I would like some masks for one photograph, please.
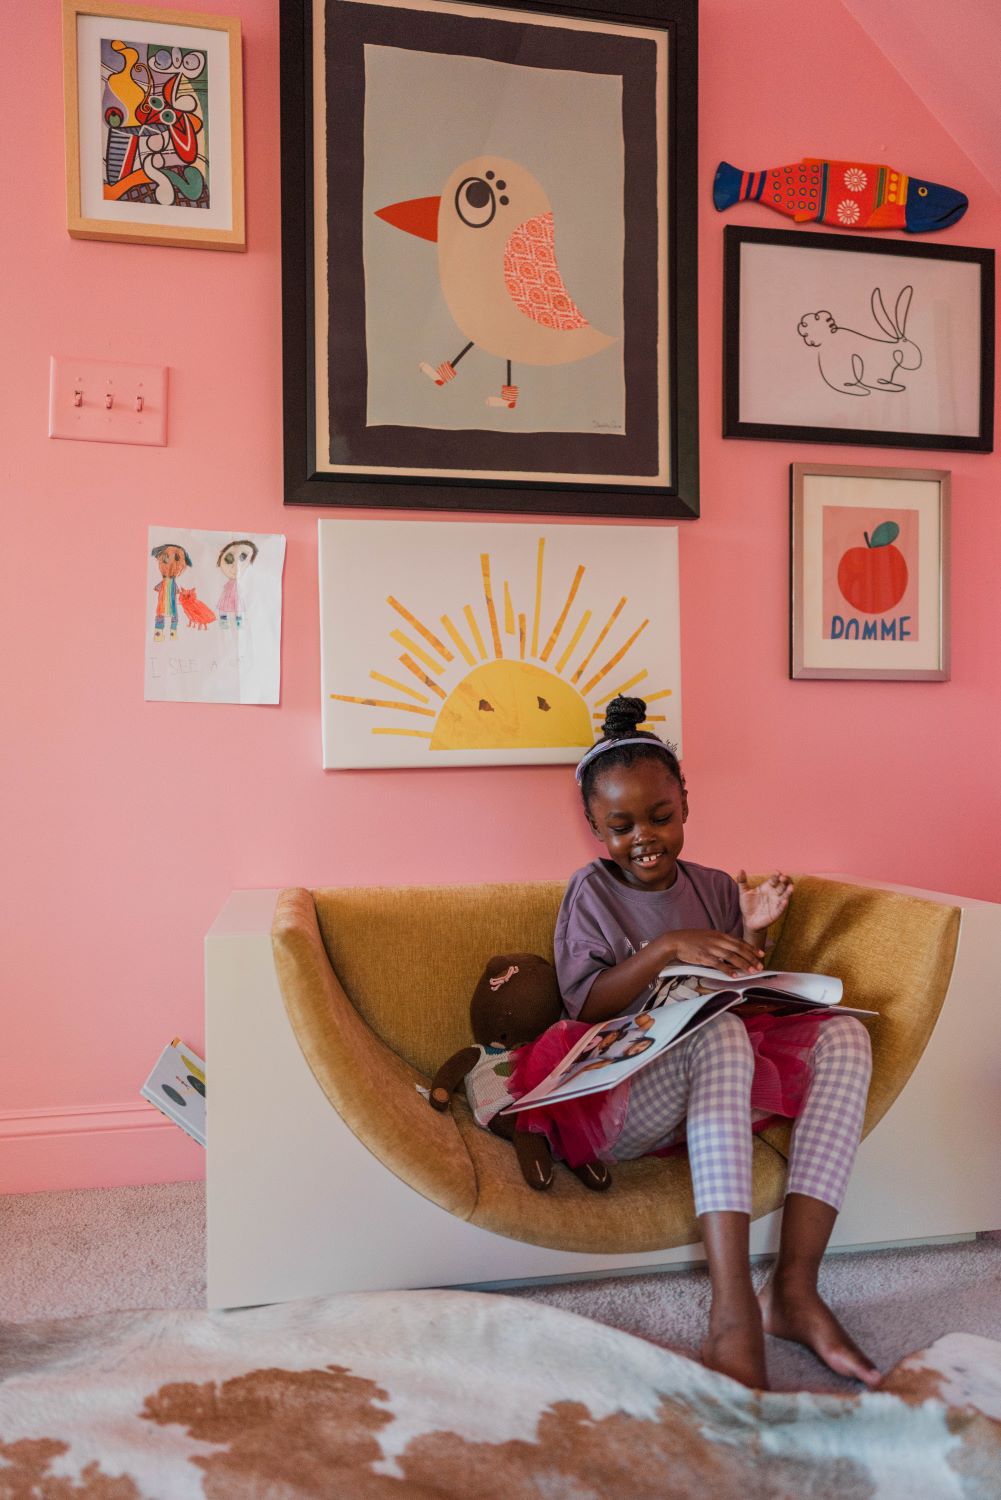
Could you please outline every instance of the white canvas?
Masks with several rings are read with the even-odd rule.
[[[980,425],[980,265],[969,262],[858,252],[746,243],[741,250],[740,325],[740,422],[974,436]]]
[[[154,526],[149,527],[146,560],[147,581],[145,631],[145,700],[153,701],[273,704],[279,703],[282,590],[285,536],[238,530],[221,532]],[[160,592],[165,579],[156,551],[164,546],[184,553],[174,580],[177,586],[176,616],[171,613],[171,601]],[[243,543],[231,561],[226,560],[232,544]]]
[[[323,762],[324,768],[573,763],[594,740],[608,700],[621,690],[649,701],[649,727],[680,747],[681,718],[677,527],[363,521],[319,521]]]

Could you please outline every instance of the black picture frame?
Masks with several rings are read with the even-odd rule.
[[[392,27],[392,7],[331,0],[280,0],[284,475],[284,503],[338,507],[374,507],[685,519],[699,515],[697,247],[697,0],[577,0],[572,7],[514,0],[496,6],[473,0],[485,15],[470,18],[499,57],[490,27],[494,10],[546,17],[557,24],[533,29],[544,38],[544,67],[566,67],[564,19],[595,28],[596,46],[610,36],[600,26],[645,28],[666,36],[666,152],[651,134],[656,100],[643,96],[647,75],[627,71],[638,41],[626,34],[611,38],[623,54],[624,226],[636,205],[638,233],[623,235],[623,340],[624,431],[621,440],[605,433],[477,432],[477,458],[460,465],[454,458],[467,434],[411,425],[364,427],[350,389],[317,377],[319,339],[345,340],[358,386],[366,374],[363,315],[358,337],[352,292],[361,287],[361,156],[349,163],[361,129],[353,126],[364,87],[357,61],[360,38],[355,20]],[[337,89],[319,88],[333,100],[322,121],[335,161],[349,160],[331,185],[321,231],[331,233],[323,286],[318,287],[314,234],[319,216],[314,198],[314,122],[323,102],[314,97],[313,73],[325,80],[332,70]],[[418,49],[438,46],[443,18],[455,16],[447,0],[425,0],[404,13]],[[343,28],[348,10],[356,32],[314,69],[314,16]],[[627,300],[652,277],[659,317],[666,287],[666,334],[644,322],[643,306]],[[658,238],[649,239],[650,153],[666,165],[666,191],[655,195]],[[649,151],[630,152],[629,119],[639,120]],[[328,423],[327,453],[318,453],[318,394],[328,403],[319,424]],[[667,401],[658,393],[651,442],[649,384],[666,383]],[[573,459],[550,479],[552,443]],[[628,443],[638,469],[622,473],[621,450]],[[327,317],[317,316],[317,291],[326,299]],[[517,61],[532,57],[532,46],[520,44]],[[593,34],[577,27],[575,38]]]
[[[873,234],[829,234],[729,225],[724,229],[723,436],[753,439],[982,452],[993,452],[995,331],[994,250],[934,240],[883,239]],[[833,251],[840,255],[886,257],[887,272],[893,274],[889,258],[902,258],[905,264],[897,269],[905,274],[921,261],[965,262],[978,267],[979,337],[976,341],[979,366],[976,432],[960,432],[890,429],[878,427],[804,424],[796,421],[749,420],[741,389],[741,347],[744,251],[750,246],[776,246],[809,256]],[[791,316],[790,358],[807,353],[795,340],[797,330],[806,344],[812,330],[800,329],[795,316]],[[883,328],[884,341],[890,344],[889,329],[894,317],[881,302],[872,315]],[[801,358],[797,373],[816,367]],[[850,409],[864,415],[861,400]],[[756,387],[755,404],[760,405],[760,381]],[[878,336],[880,328],[872,325],[869,336]],[[870,387],[876,401],[887,399]],[[776,396],[777,416],[781,407],[781,396]],[[914,320],[905,328],[913,332]],[[808,316],[821,318],[818,310]]]

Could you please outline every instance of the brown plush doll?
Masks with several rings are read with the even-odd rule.
[[[437,1111],[447,1111],[452,1091],[465,1080],[468,1100],[477,1123],[513,1143],[522,1173],[529,1186],[540,1191],[551,1186],[555,1172],[548,1140],[543,1134],[524,1128],[518,1115],[500,1116],[499,1111],[512,1101],[506,1081],[514,1070],[513,1051],[538,1037],[561,1017],[563,1009],[553,965],[535,954],[505,954],[492,957],[487,963],[474,992],[470,1008],[471,1029],[478,1045],[466,1047],[448,1059],[436,1072],[428,1100]],[[600,1192],[611,1186],[610,1174],[605,1164],[595,1161],[571,1169],[585,1186]]]

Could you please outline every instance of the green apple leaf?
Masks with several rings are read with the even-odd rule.
[[[895,522],[883,522],[873,530],[871,540],[866,533],[867,544],[872,548],[886,546],[894,542],[899,534],[900,528]]]

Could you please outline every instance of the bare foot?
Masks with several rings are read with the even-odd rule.
[[[831,1369],[838,1374],[859,1380],[872,1389],[881,1378],[878,1370],[848,1335],[814,1288],[793,1287],[771,1280],[759,1295],[764,1327],[768,1334],[799,1343],[809,1349]]]
[[[763,1390],[768,1389],[761,1315],[752,1291],[749,1306],[738,1306],[733,1309],[721,1310],[714,1304],[710,1317],[709,1333],[701,1348],[702,1363],[708,1368],[724,1374],[754,1389]]]

